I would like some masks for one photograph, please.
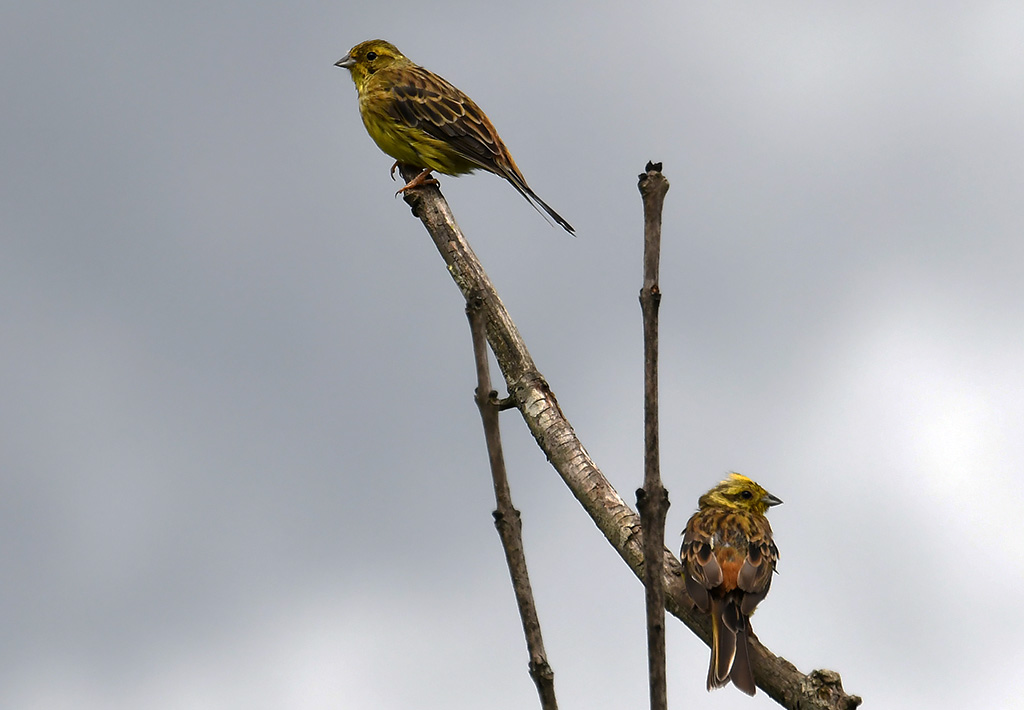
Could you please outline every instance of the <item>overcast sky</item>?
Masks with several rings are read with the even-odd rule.
[[[1024,6],[1020,2],[524,3],[489,9],[477,2],[65,2],[12,3],[0,11],[0,403],[0,707],[14,710],[535,708],[538,703],[496,532],[462,298],[387,174],[391,162],[364,134],[349,73],[332,66],[356,42],[381,36],[467,92],[488,112],[534,190],[577,228],[576,240],[546,223],[509,185],[489,174],[442,179],[443,190],[583,443],[627,502],[642,479],[640,271],[642,224],[636,177],[649,159],[662,160],[669,181],[662,266],[662,465],[672,502],[667,539],[672,548],[699,495],[732,469],[749,475],[786,502],[770,513],[781,555],[778,579],[752,622],[763,643],[804,670],[837,669],[847,689],[875,707],[1008,707],[1020,701],[1024,549],[1016,539],[1024,493]],[[516,412],[501,417],[514,499],[523,514],[528,562],[562,707],[645,707],[647,700],[643,591],[539,453]],[[675,620],[668,626],[670,707],[770,708],[771,699],[704,689],[709,650]]]

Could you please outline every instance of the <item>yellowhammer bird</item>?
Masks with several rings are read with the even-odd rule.
[[[772,531],[765,514],[769,507],[783,502],[745,476],[733,472],[729,477],[700,497],[697,511],[689,520],[684,531],[681,556],[686,572],[686,589],[698,607],[712,616],[712,642],[710,666],[707,681],[707,690],[723,687],[731,680],[736,687],[752,696],[756,690],[748,652],[749,617],[757,605],[768,593],[779,554],[772,538]]]
[[[459,176],[481,168],[504,178],[537,209],[541,208],[569,233],[574,234],[573,227],[535,194],[528,184],[487,116],[470,98],[446,80],[415,64],[390,43],[382,40],[370,40],[357,45],[335,65],[349,70],[358,91],[360,113],[368,133],[382,151],[396,159],[392,172],[401,164],[421,169],[421,173],[402,188],[401,192],[428,182],[431,170]]]

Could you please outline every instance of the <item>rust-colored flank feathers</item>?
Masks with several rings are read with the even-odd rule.
[[[569,233],[574,234],[573,227],[533,192],[488,117],[469,97],[443,78],[413,63],[393,45],[383,40],[370,40],[357,45],[335,65],[349,70],[358,91],[360,113],[368,133],[381,150],[397,160],[391,172],[400,164],[422,170],[400,192],[428,182],[431,170],[451,175],[460,175],[483,169],[504,178],[539,211],[548,215]]]
[[[686,589],[699,609],[712,616],[712,649],[707,684],[708,691],[730,683],[747,694],[754,695],[756,691],[749,655],[750,616],[758,604],[768,593],[779,554],[765,513],[769,507],[782,502],[749,478],[735,473],[699,498],[699,509],[689,520],[684,531],[681,556],[686,572]]]

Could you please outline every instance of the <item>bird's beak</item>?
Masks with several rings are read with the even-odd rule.
[[[347,54],[337,62],[336,61],[335,66],[348,69],[355,65],[355,60],[351,56]]]
[[[765,499],[765,501],[769,507],[781,504],[784,502],[777,497],[769,493]]]

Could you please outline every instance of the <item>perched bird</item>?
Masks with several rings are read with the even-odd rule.
[[[573,227],[535,194],[528,184],[487,116],[468,96],[443,78],[413,63],[393,45],[383,40],[368,40],[357,45],[335,65],[349,70],[358,92],[360,113],[368,133],[382,151],[396,159],[392,172],[401,164],[422,169],[421,173],[402,188],[401,192],[428,182],[431,170],[458,176],[482,169],[504,178],[539,211],[543,210],[570,234],[574,233]]]
[[[748,652],[749,617],[757,605],[768,593],[779,554],[772,538],[772,531],[765,514],[768,508],[783,502],[746,476],[734,473],[700,497],[697,511],[689,520],[684,531],[681,556],[686,572],[686,589],[699,609],[712,615],[712,641],[710,665],[707,681],[707,690],[723,687],[731,680],[736,687],[752,696],[756,690]]]

